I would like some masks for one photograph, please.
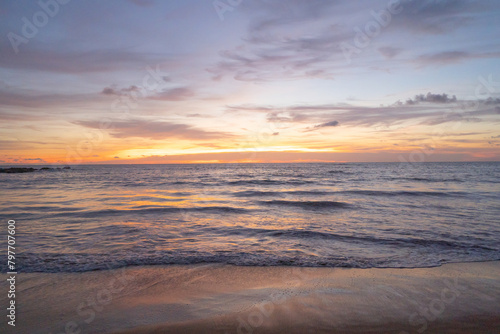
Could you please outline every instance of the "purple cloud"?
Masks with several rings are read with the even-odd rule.
[[[209,131],[196,128],[190,125],[175,123],[164,121],[141,119],[132,119],[130,120],[119,120],[112,122],[112,128],[110,131],[110,135],[116,138],[131,138],[136,137],[147,138],[155,140],[161,140],[169,138],[176,138],[194,140],[200,140],[226,138],[234,137],[229,133]],[[99,129],[101,125],[99,121],[76,121],[75,124],[89,128]]]

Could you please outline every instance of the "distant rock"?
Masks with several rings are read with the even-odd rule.
[[[68,166],[66,166],[62,168],[58,167],[57,168],[43,167],[38,170],[60,170],[64,169],[65,170],[72,169]]]
[[[31,168],[17,167],[14,167],[10,168],[0,169],[0,173],[22,173],[33,172],[37,170],[33,168]]]
[[[62,168],[58,167],[59,168],[43,167],[39,169],[28,167],[18,167],[4,168],[0,168],[0,173],[24,173],[38,171],[48,171],[63,170],[67,170],[72,169],[68,166],[66,166]]]

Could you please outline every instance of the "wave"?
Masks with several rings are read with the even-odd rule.
[[[298,190],[296,191],[243,191],[231,193],[232,196],[237,197],[264,197],[288,195],[301,196],[319,196],[339,194],[352,194],[368,196],[385,196],[390,197],[394,196],[398,197],[403,196],[431,196],[444,197],[467,196],[467,192],[447,191],[449,192],[431,191],[395,191],[373,190],[354,190],[332,191],[322,191],[318,190],[302,191]]]
[[[232,193],[232,196],[239,197],[261,197],[270,196],[291,195],[306,195],[317,196],[330,194],[332,192],[322,191],[316,191],[312,190],[310,191],[244,191],[236,192]]]
[[[433,196],[444,197],[465,196],[468,194],[464,192],[450,192],[428,191],[390,191],[368,190],[348,190],[344,191],[341,191],[338,193],[355,194],[370,196]]]
[[[259,201],[260,204],[265,205],[269,205],[288,206],[297,207],[305,209],[334,209],[349,208],[353,206],[348,203],[343,202],[329,201],[300,201],[278,200],[271,200],[269,201]]]
[[[85,211],[66,213],[58,213],[50,216],[55,217],[65,217],[69,216],[77,218],[92,218],[110,216],[116,216],[134,214],[170,214],[188,212],[200,212],[217,214],[226,213],[244,214],[252,212],[253,210],[243,208],[227,206],[215,206],[193,207],[157,207],[145,206],[141,208],[123,209],[109,209]]]
[[[430,183],[445,182],[465,182],[461,179],[457,178],[451,178],[443,179],[435,178],[415,177],[388,177],[390,178],[385,178],[392,181],[398,181],[400,180],[407,181],[428,182]]]
[[[151,265],[188,265],[212,263],[246,266],[281,266],[285,265],[315,267],[319,266],[360,268],[377,266],[377,263],[369,264],[361,259],[357,260],[344,257],[330,257],[320,258],[313,256],[306,256],[302,257],[270,254],[264,258],[261,253],[229,252],[222,251],[213,253],[203,252],[195,252],[171,251],[163,254],[143,256],[137,254],[130,256],[120,254],[120,257],[107,254],[75,254],[71,255],[51,254],[24,254],[18,256],[20,263],[17,271],[24,272],[43,272],[48,273],[71,272],[81,272],[116,269],[125,267]],[[0,272],[7,272],[6,264],[0,263]]]
[[[255,185],[288,185],[295,184],[293,185],[306,184],[310,184],[315,182],[310,180],[293,179],[283,180],[261,179],[256,179],[258,180],[252,179],[254,180],[245,180],[229,181],[225,183],[228,185],[234,186]]]
[[[0,212],[33,212],[33,211],[37,213],[40,212],[71,212],[80,211],[84,209],[82,208],[78,208],[59,206],[39,206],[33,205],[29,206],[28,205],[24,206],[13,206],[4,208],[0,208]]]
[[[133,266],[158,265],[172,265],[217,264],[224,264],[244,266],[283,266],[306,267],[333,267],[356,268],[410,268],[439,266],[445,263],[456,262],[451,258],[447,258],[431,256],[415,258],[411,261],[406,257],[383,257],[371,258],[355,256],[341,256],[331,255],[321,256],[298,250],[291,251],[280,254],[269,252],[241,252],[218,251],[210,252],[173,250],[156,253],[91,253],[64,254],[52,253],[23,253],[18,255],[19,262],[18,271],[23,272],[46,272],[50,273],[67,272],[81,272],[114,269]],[[477,252],[465,262],[499,260],[498,251],[485,252]],[[7,265],[0,262],[0,272],[7,272]]]
[[[332,170],[327,172],[330,174],[355,174],[355,173],[347,171],[341,170]]]
[[[286,229],[269,229],[257,228],[239,227],[235,228],[224,229],[224,234],[233,235],[265,236],[278,238],[311,239],[322,239],[333,240],[351,243],[378,243],[386,245],[394,245],[406,247],[421,246],[427,247],[436,246],[443,248],[454,249],[471,249],[491,251],[499,251],[496,249],[479,245],[439,239],[400,238],[383,238],[367,236],[358,236],[308,230]]]
[[[232,196],[237,197],[252,197],[271,196],[278,196],[282,194],[283,194],[283,192],[273,191],[239,191],[241,192],[236,192],[232,193]]]

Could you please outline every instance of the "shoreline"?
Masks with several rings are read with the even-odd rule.
[[[415,268],[373,268],[261,267],[220,265],[215,264],[193,265],[140,266],[101,271],[74,273],[18,273],[18,321],[14,330],[4,322],[0,326],[1,332],[60,333],[260,333],[482,333],[497,333],[500,328],[500,261],[443,264],[437,267]],[[2,295],[0,302],[5,305],[6,298]],[[2,290],[7,286],[3,279]]]

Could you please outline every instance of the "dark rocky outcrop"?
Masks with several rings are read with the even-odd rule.
[[[58,169],[47,167],[43,167],[39,169],[37,169],[29,167],[12,167],[10,168],[0,168],[0,173],[25,173],[37,171],[59,170],[61,170],[61,168],[56,168]],[[68,166],[67,166],[62,168],[63,169],[65,170],[72,169]]]
[[[33,168],[15,167],[11,167],[13,168],[7,168],[3,169],[3,168],[0,169],[0,173],[22,173],[33,172],[37,170]]]

